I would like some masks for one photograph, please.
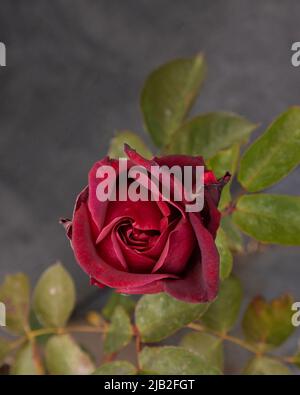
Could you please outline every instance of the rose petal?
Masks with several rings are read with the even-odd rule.
[[[72,221],[70,219],[66,218],[60,218],[59,222],[64,228],[67,236],[71,241],[72,235]]]
[[[219,202],[221,194],[223,188],[230,179],[230,174],[226,173],[222,178],[216,181],[216,183],[206,185],[205,189],[204,198],[204,208],[201,214],[205,222],[208,229],[214,238],[216,237],[216,233],[218,228],[220,224],[221,214],[218,209],[217,206]],[[208,177],[210,181],[214,181],[215,177],[211,175]]]
[[[207,302],[213,300],[217,295],[219,279],[219,255],[213,239],[211,235],[203,226],[199,217],[196,213],[189,213],[190,220],[195,232],[198,241],[200,254],[196,253],[190,263],[190,267],[187,267],[185,276],[179,280],[164,280],[165,286],[165,291],[176,298],[187,302],[196,303]]]
[[[182,166],[180,167],[187,166],[204,166],[204,161],[202,157],[200,156],[195,157],[184,155],[170,155],[166,156],[160,157],[155,157],[153,160],[162,167],[164,165],[169,167],[176,166]]]
[[[128,294],[152,294],[162,292],[164,289],[164,285],[162,281],[155,281],[151,283],[141,287],[137,287],[117,289],[116,290],[117,293]]]
[[[159,165],[155,160],[148,160],[144,158],[135,151],[129,145],[125,144],[124,147],[124,151],[132,163],[139,166],[143,166],[151,174],[153,171],[152,166],[158,167]],[[138,182],[147,189],[151,188],[151,189],[157,200],[163,201],[163,197],[160,190],[155,192],[157,184],[153,183],[148,176],[146,181],[145,177],[146,179],[145,175],[144,177],[140,177],[136,181]],[[183,202],[170,200],[169,203],[170,204],[181,212],[182,216],[185,216],[185,214]],[[170,186],[171,191],[174,190],[174,187],[183,188],[182,184],[181,184],[176,180],[171,179]]]
[[[96,176],[99,167],[104,166],[112,166],[115,170],[117,176],[119,172],[118,169],[118,160],[110,159],[106,156],[103,160],[96,162],[92,168],[89,173],[89,188],[88,207],[94,221],[97,225],[100,231],[102,227],[105,219],[107,207],[108,207],[109,201],[101,202],[97,197],[96,191],[99,184],[99,180]],[[115,184],[112,179],[110,185]]]
[[[155,261],[149,256],[148,256],[147,252],[143,253],[137,251],[129,247],[123,242],[119,236],[118,234],[117,236],[122,253],[125,258],[129,268],[130,272],[139,273],[151,273],[151,271],[155,263]]]
[[[103,284],[92,277],[90,279],[90,285],[94,285],[101,289],[106,288],[106,285]]]
[[[217,208],[217,207],[210,194],[206,191],[205,192],[204,207],[201,213],[202,217],[204,217],[204,221],[207,228],[215,240],[217,230],[219,227],[221,216],[221,214]]]
[[[118,254],[114,247],[112,236],[112,233],[109,233],[101,242],[97,244],[96,249],[99,256],[100,257],[106,262],[107,262],[113,267],[118,270],[122,271],[126,271],[127,267],[126,261],[125,263],[124,261],[124,257],[120,259],[120,250]]]
[[[115,288],[125,288],[140,287],[158,280],[165,278],[177,278],[177,276],[169,274],[146,274],[129,273],[118,270],[107,264],[98,254],[95,247],[89,222],[89,216],[87,206],[83,201],[75,214],[73,221],[73,227],[72,244],[75,256],[79,264],[91,277],[105,285]]]
[[[182,219],[177,225],[171,232],[159,259],[153,269],[153,273],[158,272],[158,271],[162,272],[177,274],[181,273],[184,269],[192,253],[195,246],[196,241],[194,233],[192,227],[186,220]]]
[[[221,178],[217,180],[213,174],[209,174],[213,172],[209,172],[205,173],[205,191],[208,192],[213,200],[214,204],[217,206],[219,202],[221,195],[222,190],[224,186],[228,183],[231,177],[230,173],[228,172]]]
[[[109,224],[117,218],[125,217],[130,218],[134,221],[133,226],[139,229],[146,230],[160,230],[161,225],[162,215],[161,211],[156,203],[157,202],[145,201],[139,201],[135,202],[129,201],[116,201],[114,202],[110,202],[107,208],[107,212],[104,225]]]
[[[104,239],[104,237],[105,239],[115,226],[117,224],[122,221],[126,220],[126,217],[115,217],[114,219],[105,226],[103,227],[96,240],[96,242],[97,244],[101,242]]]
[[[210,171],[205,171],[204,174],[204,184],[207,185],[211,184],[215,184],[217,183],[217,179],[214,174],[213,171],[212,171],[208,170]]]
[[[136,165],[142,166],[146,168],[149,172],[152,165],[156,165],[156,162],[152,160],[149,160],[143,157],[139,154],[127,144],[124,144],[124,152],[131,161]]]

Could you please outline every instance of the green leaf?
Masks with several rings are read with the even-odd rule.
[[[106,334],[104,342],[104,353],[109,354],[114,353],[119,351],[123,348],[130,343],[133,335],[133,332],[131,324],[130,319],[124,308],[121,306],[117,306],[114,311],[108,331]]]
[[[289,295],[284,295],[268,303],[262,296],[255,297],[248,307],[243,318],[242,324],[245,336],[249,342],[258,343],[263,343],[270,347],[279,346],[292,334],[295,328],[292,324],[292,318],[293,312],[291,308],[293,303],[293,298]]]
[[[169,152],[179,154],[186,154],[195,156],[200,155],[207,159],[211,158],[218,153],[218,151],[228,148],[234,144],[239,143],[247,139],[256,126],[240,116],[231,113],[219,112],[218,112],[201,115],[189,121],[176,131],[169,146]]]
[[[240,144],[236,143],[228,149],[219,151],[215,156],[211,158],[208,162],[209,167],[212,169],[217,178],[221,178],[228,171],[232,175],[230,182],[226,184],[222,191],[221,198],[219,204],[219,209],[222,210],[227,207],[231,200],[232,200],[230,190],[230,186],[237,168],[238,161],[240,152]]]
[[[191,332],[184,336],[181,341],[180,346],[181,346],[189,351],[194,353],[200,357],[207,362],[209,366],[215,367],[221,371],[223,371],[224,365],[224,356],[223,343],[221,339],[207,333]]]
[[[237,227],[233,222],[231,216],[223,216],[221,220],[221,226],[224,231],[226,235],[227,241],[227,243],[231,251],[238,253],[242,253],[244,250],[244,243],[242,235],[240,231]]]
[[[180,301],[164,293],[152,295],[144,295],[137,304],[135,314],[137,327],[141,335],[142,341],[147,342],[157,342],[169,336],[178,330],[201,316],[207,310],[207,304],[191,304]]]
[[[36,315],[41,324],[45,326],[63,327],[68,320],[73,310],[75,303],[75,289],[73,281],[69,274],[60,263],[58,263],[53,265],[43,273],[36,286],[33,299],[33,307]]]
[[[127,157],[124,153],[124,144],[127,143],[130,147],[134,149],[141,155],[149,159],[153,157],[151,152],[141,138],[136,134],[130,131],[126,130],[118,133],[111,141],[108,153],[108,156],[112,158],[118,158]]]
[[[51,337],[47,343],[45,350],[45,359],[47,368],[50,374],[59,375],[88,375],[95,371],[95,367],[88,354],[82,350],[76,342],[68,335],[60,335]]]
[[[164,347],[146,347],[139,353],[139,362],[142,369],[148,371],[164,375],[217,375],[221,373],[217,368],[209,366],[206,361],[199,357],[194,353],[187,350],[181,347],[166,346]]]
[[[98,368],[97,368],[93,374],[94,375],[135,375],[137,372],[137,370],[134,365],[133,365],[127,361],[112,361],[114,362],[109,362],[105,363]]]
[[[290,375],[291,373],[289,369],[283,364],[279,361],[268,357],[254,357],[248,364],[244,371],[244,374],[249,375]]]
[[[229,205],[229,204],[232,200],[231,192],[230,189],[231,181],[229,181],[223,188],[218,206],[218,207],[220,211],[224,211]]]
[[[227,171],[231,173],[232,177],[234,175],[237,168],[238,161],[240,150],[240,144],[236,143],[227,149],[219,151],[216,155],[209,159],[207,164],[213,171],[217,178],[221,178]]]
[[[257,194],[253,195],[247,195],[243,196],[238,200],[235,212],[233,214],[233,219],[243,232],[260,241],[266,243],[275,243],[285,245],[300,245],[300,197],[292,196],[264,194]]]
[[[29,280],[26,275],[21,273],[11,275],[7,275],[4,280],[4,281],[0,287],[0,301],[5,304],[6,312],[6,329],[12,332],[17,334],[21,334],[28,329],[28,322],[30,299],[30,289]]]
[[[292,107],[278,117],[271,125],[262,136],[257,139],[249,148],[245,153],[241,160],[240,169],[238,176],[239,182],[249,191],[256,192],[271,186],[283,178],[294,168],[300,163],[300,107]]]
[[[221,280],[223,280],[229,276],[232,270],[233,262],[233,257],[229,248],[226,235],[223,229],[219,228],[216,239],[216,244],[220,257],[220,276]]]
[[[7,339],[1,338],[0,339],[0,368],[4,361],[4,360],[10,351],[10,343]]]
[[[122,306],[129,315],[134,311],[135,306],[135,302],[129,295],[125,295],[119,294],[112,292],[108,300],[108,301],[102,311],[102,316],[108,320],[110,320],[116,307],[120,305]]]
[[[207,311],[202,318],[203,323],[209,328],[224,333],[228,332],[234,325],[238,317],[240,309],[242,297],[242,290],[240,282],[237,278],[231,276],[223,281],[220,285],[220,289],[218,295],[216,299],[210,306]]]
[[[15,360],[11,368],[10,374],[15,375],[43,375],[44,371],[40,358],[36,345],[32,342],[29,342],[21,348],[18,352],[16,356]]]
[[[181,124],[187,115],[197,96],[205,75],[206,67],[204,59],[202,55],[198,55],[189,59],[178,59],[163,65],[151,73],[144,85],[141,96],[141,107],[143,114],[145,125],[156,145],[161,146],[166,145],[174,132]]]
[[[29,325],[31,329],[31,331],[39,330],[43,328],[43,327],[40,323],[40,322],[37,318],[35,313],[32,309],[30,312],[29,321]],[[38,345],[42,345],[46,344],[46,343],[51,336],[51,334],[44,334],[46,335],[41,335],[36,337],[35,340]]]

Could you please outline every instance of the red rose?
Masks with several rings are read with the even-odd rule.
[[[92,283],[100,287],[113,287],[117,292],[127,294],[144,294],[165,292],[180,300],[193,303],[206,302],[214,299],[218,291],[219,275],[219,255],[214,241],[220,220],[220,213],[217,208],[222,188],[229,178],[229,173],[218,181],[212,171],[204,170],[204,206],[201,212],[185,212],[184,203],[179,201],[110,201],[102,202],[97,199],[96,190],[99,181],[96,177],[97,170],[104,166],[112,166],[118,171],[120,161],[106,157],[94,165],[89,174],[89,185],[78,195],[72,221],[63,220],[76,258],[79,264],[90,277]],[[146,160],[126,145],[125,152],[128,158],[128,167],[137,165],[144,166],[150,173],[152,164],[160,166],[204,166],[203,158],[179,155],[167,156]]]

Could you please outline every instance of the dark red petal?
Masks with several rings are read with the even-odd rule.
[[[190,263],[190,268],[188,268],[184,277],[179,280],[164,280],[165,286],[165,291],[176,298],[186,302],[197,303],[212,301],[217,295],[219,280],[219,255],[213,239],[211,235],[203,226],[199,217],[196,213],[189,213],[190,220],[195,232],[198,241],[200,254],[195,254]]]
[[[107,209],[107,214],[105,220],[105,225],[111,223],[114,219],[118,217],[122,217],[131,218],[133,221],[133,226],[139,229],[148,230],[160,230],[161,226],[161,221],[163,217],[161,211],[156,202],[152,201],[141,201],[133,202],[129,200],[127,201],[121,201],[109,202]]]
[[[153,160],[162,167],[164,165],[170,167],[175,166],[179,166],[183,167],[184,166],[205,166],[204,161],[202,157],[201,156],[193,157],[195,156],[179,155],[170,155],[166,156],[160,157],[155,157]]]
[[[110,265],[116,269],[122,271],[126,271],[127,264],[124,265],[124,261],[123,260],[121,261],[119,256],[115,250],[113,246],[113,241],[110,232],[110,234],[101,241],[96,247],[98,255],[106,262],[109,262],[109,266]]]
[[[145,167],[149,172],[151,167],[151,166],[156,164],[153,160],[149,160],[143,157],[139,154],[127,144],[124,144],[124,151],[128,158],[136,165]]]
[[[89,215],[86,203],[82,203],[76,212],[73,222],[73,227],[72,244],[75,256],[79,264],[83,269],[91,277],[105,285],[115,288],[127,288],[140,287],[158,280],[165,278],[176,278],[176,276],[168,274],[143,274],[129,273],[115,269],[107,263],[99,256],[95,247],[89,222]]]
[[[205,220],[207,228],[215,240],[216,234],[220,224],[221,214],[216,205],[209,192],[205,191],[205,203],[204,208],[201,214],[205,216]]]
[[[58,222],[64,226],[67,237],[71,240],[72,236],[72,221],[70,219],[66,218],[61,218]]]
[[[179,274],[183,272],[192,253],[194,249],[196,241],[194,233],[190,223],[183,219],[182,218],[173,231],[171,231],[168,239],[161,253],[161,255],[154,268],[153,267],[153,272],[163,272],[168,273]]]
[[[106,286],[92,277],[90,279],[90,285],[94,285],[101,289],[106,287]]]
[[[112,221],[108,222],[108,224],[103,227],[97,237],[96,241],[97,245],[99,243],[107,237],[116,226],[116,225],[122,221],[126,221],[126,217],[115,217]]]
[[[205,191],[210,194],[211,197],[215,205],[218,206],[218,205],[223,187],[228,183],[231,177],[230,173],[226,172],[226,174],[221,178],[217,180],[215,176],[210,174],[207,178],[205,182]],[[206,178],[206,174],[211,173],[213,172],[207,172],[209,173],[204,173]]]
[[[146,254],[150,257],[156,260],[158,259],[167,241],[169,235],[176,225],[176,221],[172,222],[162,229],[161,233],[157,239],[154,245],[147,250]]]
[[[151,273],[151,271],[155,263],[155,261],[148,256],[147,252],[144,253],[138,252],[128,246],[120,239],[119,235],[117,235],[119,245],[123,255],[128,265],[129,269],[130,272],[139,273]]]
[[[152,166],[158,167],[160,165],[153,160],[148,160],[144,158],[129,146],[125,144],[124,150],[127,156],[133,164],[144,167],[150,174],[152,171]],[[185,217],[185,213],[182,202],[176,201],[170,201],[169,203],[174,207],[180,211],[181,215]],[[137,181],[143,186],[148,189],[152,186],[148,178],[146,182],[144,177],[140,177]],[[182,187],[178,181],[179,180],[171,180],[172,184],[170,187],[171,193],[174,188],[174,185],[181,189]],[[160,190],[157,195],[157,200],[163,200],[161,192]]]
[[[164,285],[162,281],[155,281],[142,287],[117,289],[116,292],[126,294],[152,294],[156,293],[163,292],[164,288]]]
[[[215,184],[217,183],[217,179],[214,174],[213,171],[212,171],[208,170],[210,171],[205,171],[204,174],[204,184],[207,185],[211,184]]]
[[[118,174],[118,161],[105,157],[103,160],[96,162],[92,168],[89,173],[89,191],[88,204],[89,210],[94,221],[97,225],[100,231],[102,227],[105,219],[107,207],[108,207],[109,201],[102,202],[97,198],[96,191],[99,184],[99,179],[96,178],[96,174],[99,167],[104,166],[112,166],[116,172],[116,177]],[[113,180],[111,180],[111,185],[114,185]]]
[[[222,189],[230,179],[230,174],[226,173],[222,178],[213,183],[205,185],[205,189],[204,200],[205,201],[204,208],[201,214],[204,216],[204,220],[208,229],[214,238],[216,237],[216,233],[220,223],[221,215],[217,207],[221,196]],[[214,175],[209,176],[210,181],[214,181],[215,179]]]
[[[86,186],[78,195],[76,199],[73,211],[73,215],[72,218],[74,218],[74,216],[78,208],[81,204],[82,202],[86,202],[88,200],[88,196],[89,192],[88,186]],[[72,221],[68,219],[63,219],[62,217],[59,222],[64,226],[66,233],[66,234],[70,241],[71,241],[72,237]]]

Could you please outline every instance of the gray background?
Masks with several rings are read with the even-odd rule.
[[[195,107],[195,112],[218,110],[233,111],[261,124],[260,133],[273,118],[290,105],[300,104],[299,84],[300,80],[300,68],[291,67],[291,42],[300,41],[300,1],[240,0],[215,1],[207,0],[147,0],[49,1],[37,0],[15,1],[1,0],[0,11],[0,38],[7,46],[7,67],[0,70],[0,281],[6,273],[21,271],[30,274],[33,282],[48,265],[60,258],[75,277],[81,308],[92,303],[101,303],[103,293],[89,286],[87,278],[76,265],[63,230],[58,224],[59,216],[70,216],[75,196],[86,183],[87,173],[92,164],[106,153],[109,141],[117,129],[127,128],[143,134],[138,102],[140,89],[147,74],[156,66],[173,58],[192,55],[200,51],[205,52],[209,66],[208,77],[199,100]],[[260,293],[272,297],[289,290],[300,300],[300,272],[299,249],[272,247],[262,255],[255,254],[237,259],[236,270],[242,279],[247,297]],[[281,193],[300,194],[299,168],[273,190]]]

